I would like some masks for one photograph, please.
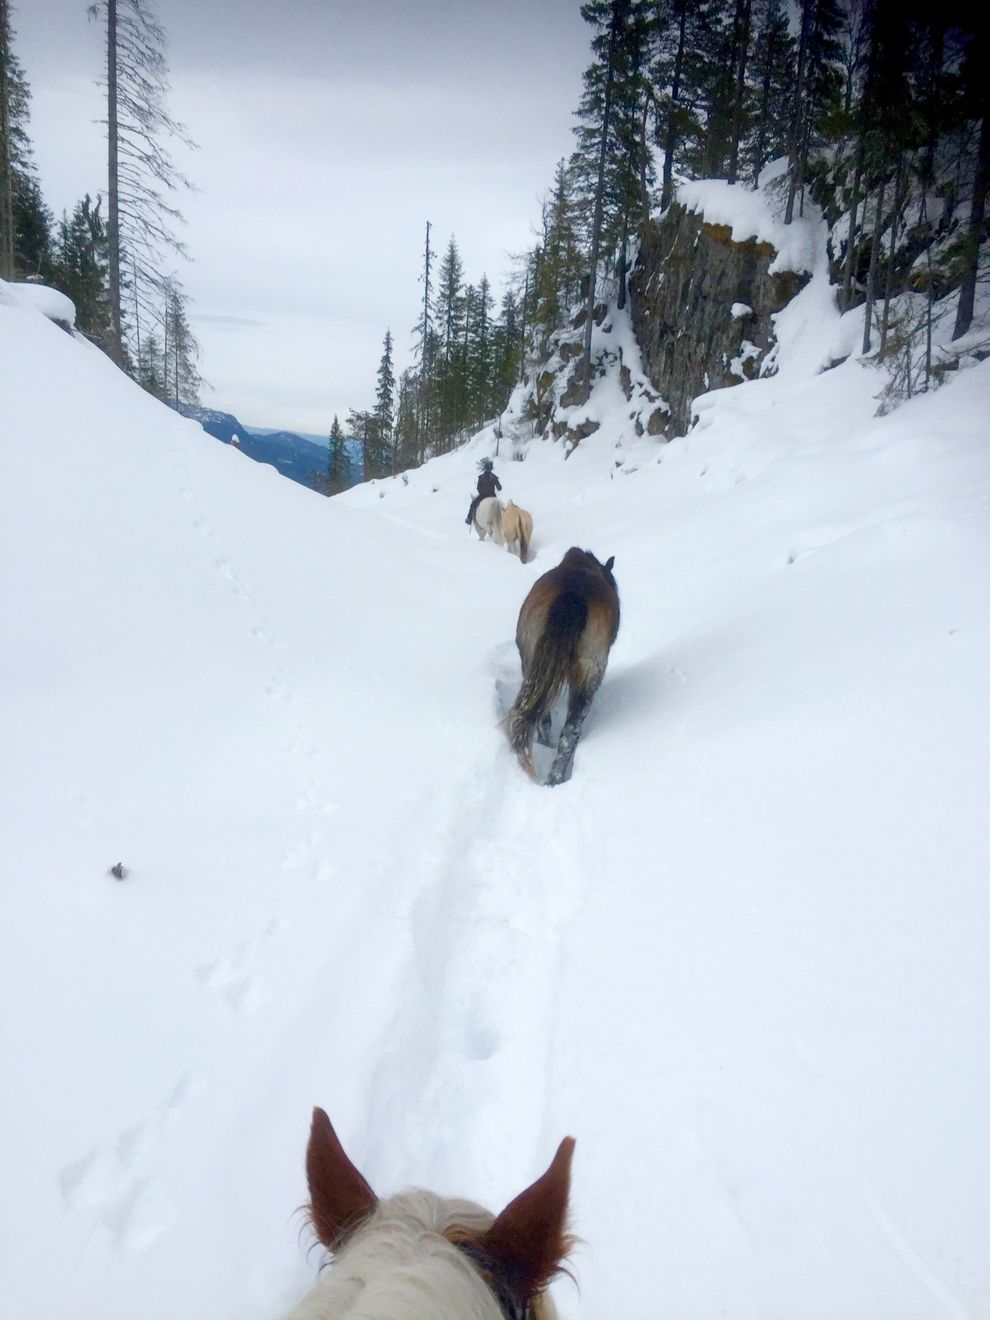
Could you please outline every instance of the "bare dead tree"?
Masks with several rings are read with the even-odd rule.
[[[126,359],[123,327],[121,271],[125,252],[142,276],[142,285],[147,291],[149,312],[164,286],[164,268],[169,258],[188,255],[175,230],[184,220],[174,200],[178,192],[193,187],[171,158],[170,147],[175,143],[195,147],[184,126],[171,116],[165,106],[170,88],[165,49],[165,34],[145,0],[99,0],[89,8],[89,17],[106,25],[106,73],[103,81],[107,95],[108,197],[108,276],[112,332],[111,353],[121,365]]]

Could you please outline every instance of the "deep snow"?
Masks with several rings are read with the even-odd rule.
[[[986,793],[990,766],[988,564],[990,362],[881,420],[874,417],[881,377],[854,361],[817,375],[848,335],[820,273],[781,317],[780,375],[702,398],[696,430],[666,446],[630,435],[623,408],[594,403],[603,426],[564,461],[561,445],[524,440],[510,415],[496,466],[508,495],[534,513],[536,560],[527,566],[472,538],[462,520],[490,434],[402,479],[368,484],[328,502],[251,463],[140,393],[98,353],[23,306],[0,300],[3,773],[0,1088],[3,1313],[83,1320],[271,1320],[303,1294],[318,1264],[297,1217],[309,1107],[324,1104],[356,1161],[383,1192],[414,1182],[500,1206],[543,1169],[565,1132],[577,1136],[573,1209],[579,1286],[556,1289],[565,1316],[750,1320],[920,1320],[990,1316],[990,997]],[[515,615],[529,585],[573,543],[615,556],[624,623],[567,787],[533,786],[512,761],[495,722],[516,690]],[[61,461],[39,470],[25,437],[43,436]]]

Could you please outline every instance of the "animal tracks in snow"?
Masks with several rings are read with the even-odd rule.
[[[282,869],[286,871],[296,871],[303,870],[308,872],[321,882],[330,882],[338,873],[337,869],[326,857],[326,839],[321,830],[313,830],[308,840],[302,842],[286,851],[282,859]]]
[[[58,1175],[59,1195],[67,1212],[90,1216],[94,1224],[103,1228],[120,1250],[129,1253],[143,1251],[172,1226],[175,1216],[154,1175],[157,1137],[171,1125],[178,1111],[201,1087],[193,1074],[183,1073],[150,1118],[122,1129],[115,1139],[103,1146],[95,1147],[79,1159],[63,1166]]]
[[[234,1012],[240,1015],[250,1016],[270,1000],[270,994],[267,985],[259,971],[265,945],[269,939],[281,933],[284,927],[280,918],[274,917],[259,938],[237,943],[226,954],[201,964],[196,970],[197,979],[204,988],[219,993]]]

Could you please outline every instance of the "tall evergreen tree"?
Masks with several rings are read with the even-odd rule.
[[[431,247],[431,222],[427,220],[426,225],[422,281],[423,285],[422,313],[415,331],[414,353],[418,369],[417,429],[422,437],[429,431],[429,416],[431,408],[429,393],[430,374],[436,343],[433,315],[433,251]]]
[[[186,254],[175,230],[182,218],[174,199],[178,190],[191,186],[170,158],[169,142],[194,146],[183,125],[171,117],[166,108],[169,85],[164,32],[152,14],[148,0],[99,0],[89,8],[90,17],[103,22],[106,30],[107,156],[108,163],[107,214],[108,273],[111,325],[110,355],[121,365],[125,364],[123,297],[123,254],[126,248],[143,273],[146,284],[167,294],[163,264],[175,254]]]
[[[577,114],[581,122],[575,130],[579,143],[571,160],[587,217],[587,246],[588,250],[583,369],[586,388],[590,388],[592,328],[600,257],[623,245],[641,217],[641,153],[646,149],[639,128],[644,96],[642,80],[646,36],[645,11],[639,0],[591,0],[581,6],[582,17],[596,29],[591,45],[596,59],[584,74],[584,92]]]
[[[14,169],[12,47],[13,37],[8,0],[0,0],[0,278],[11,279],[14,275]]]
[[[557,163],[552,190],[542,204],[542,229],[538,263],[534,263],[533,296],[533,319],[551,331],[579,296],[585,264],[580,238],[578,204],[574,175],[563,159]]]
[[[138,369],[137,380],[141,387],[155,397],[163,401],[167,400],[168,392],[165,375],[166,367],[163,344],[156,333],[152,331],[144,336],[137,365]]]
[[[393,363],[393,344],[390,329],[387,329],[383,344],[383,352],[378,371],[375,411],[378,442],[382,452],[380,462],[384,470],[395,471],[394,433],[395,411],[395,383]]]
[[[842,26],[842,15],[838,0],[799,0],[801,18],[788,143],[789,183],[784,223],[792,223],[797,195],[803,193],[810,151],[823,140],[829,117],[838,108],[841,92],[841,45],[839,37]]]
[[[793,76],[794,48],[782,0],[765,0],[759,18],[759,24],[751,68],[753,87],[752,131],[744,150],[753,187],[758,187],[760,174],[769,161],[787,152],[787,111],[791,101]]]
[[[162,282],[165,301],[163,315],[166,334],[165,345],[165,379],[166,395],[174,404],[199,404],[199,393],[203,381],[198,369],[199,347],[189,326],[187,310],[189,300],[175,276],[169,276]]]
[[[966,50],[962,70],[965,108],[972,120],[979,124],[975,157],[972,166],[971,200],[967,227],[962,249],[962,277],[953,339],[958,339],[969,331],[973,318],[981,249],[987,238],[986,199],[990,184],[990,92],[988,72],[990,61],[990,40],[988,36],[988,20],[985,13],[977,13],[966,35]]]
[[[74,208],[71,218],[63,214],[59,227],[59,235],[54,265],[54,281],[72,300],[76,308],[76,327],[106,351],[109,345],[111,332],[107,275],[108,267],[106,227],[101,212],[101,201],[93,202],[88,194]]]
[[[50,279],[52,275],[52,217],[45,203],[37,180],[28,130],[30,99],[30,90],[13,48],[13,34],[8,0],[0,0],[0,278],[26,277]]]
[[[329,434],[327,476],[327,495],[334,495],[346,489],[349,472],[349,467],[344,434],[337,415],[335,413]]]

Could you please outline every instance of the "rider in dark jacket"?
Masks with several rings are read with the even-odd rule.
[[[485,498],[495,497],[497,491],[501,491],[501,483],[493,471],[493,461],[486,457],[481,464],[482,469],[477,482],[477,494],[472,501],[465,521],[469,526],[472,522],[478,505]]]

